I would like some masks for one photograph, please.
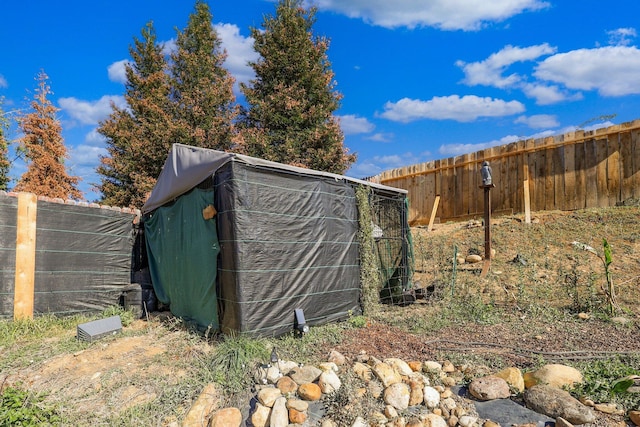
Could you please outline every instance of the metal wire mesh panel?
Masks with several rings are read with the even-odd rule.
[[[373,191],[370,195],[369,201],[372,213],[372,223],[375,252],[377,257],[381,291],[380,298],[383,303],[400,304],[412,303],[415,299],[411,293],[407,292],[411,287],[411,280],[413,269],[412,245],[409,226],[407,222],[408,206],[406,197],[402,195],[389,195]]]

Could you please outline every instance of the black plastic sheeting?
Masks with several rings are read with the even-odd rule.
[[[13,316],[15,268],[16,245],[17,235],[17,212],[18,202],[16,197],[11,197],[4,195],[0,195],[0,317]]]
[[[261,336],[276,336],[294,330],[294,309],[302,309],[309,327],[347,318],[350,314],[360,314],[360,273],[357,235],[358,229],[357,204],[353,187],[346,182],[279,171],[232,161],[219,168],[215,176],[215,191],[220,249],[218,278],[220,309],[220,325],[223,332],[246,332]]]
[[[131,283],[132,251],[135,239],[133,233],[134,214],[107,209],[42,201],[37,201],[34,314],[69,314],[85,312],[100,312],[109,306],[118,304],[124,287]],[[13,294],[15,275],[15,261],[17,198],[8,196],[0,196],[0,226],[2,230],[0,253],[2,263],[0,316],[13,316]]]

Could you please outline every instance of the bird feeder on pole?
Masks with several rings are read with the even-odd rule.
[[[495,187],[492,181],[492,170],[488,161],[483,161],[481,169],[482,184],[480,188],[484,189],[484,219],[485,241],[485,254],[484,256],[485,260],[483,270],[480,276],[484,276],[487,272],[491,259],[491,207],[490,190]]]

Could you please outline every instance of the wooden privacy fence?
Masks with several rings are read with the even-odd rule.
[[[440,195],[436,215],[442,221],[483,215],[483,194],[480,170],[483,161],[489,161],[495,186],[491,191],[491,210],[496,213],[525,212],[525,194],[528,189],[530,210],[571,210],[594,207],[609,207],[629,199],[640,198],[640,119],[635,121],[591,131],[580,130],[553,137],[523,140],[455,157],[423,163],[384,172],[371,178],[371,181],[408,190],[410,203],[409,218],[410,225],[420,225],[429,223],[436,197]]]

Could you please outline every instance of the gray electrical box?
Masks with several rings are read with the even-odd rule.
[[[81,324],[77,326],[77,339],[92,342],[109,335],[114,335],[122,331],[122,325],[120,317],[116,315],[111,317]]]

